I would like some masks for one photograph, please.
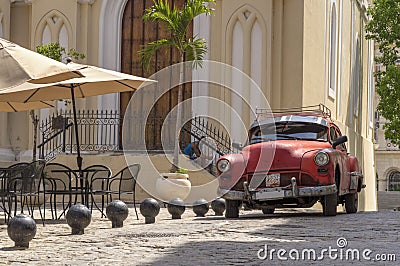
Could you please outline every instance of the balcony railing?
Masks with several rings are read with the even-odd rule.
[[[77,123],[80,140],[80,151],[115,151],[120,150],[119,129],[122,120],[118,112],[112,111],[77,111]],[[77,148],[75,143],[73,117],[72,111],[61,111],[41,121],[40,128],[41,144],[38,145],[40,158],[44,159],[48,161],[54,159],[57,154],[61,152],[74,153]]]
[[[80,150],[84,152],[122,151],[121,131],[123,119],[119,113],[114,111],[86,111],[77,111],[77,124],[80,140]],[[160,151],[162,146],[165,152],[173,152],[175,137],[171,130],[165,130],[166,134],[163,138],[163,142],[161,145],[161,125],[166,124],[174,125],[175,118],[168,117],[172,120],[168,123],[161,117],[150,117],[145,120],[140,117],[126,116],[124,122],[125,132],[125,149],[136,151],[146,150],[149,151]],[[59,112],[41,121],[40,128],[41,145],[38,145],[39,153],[40,158],[49,161],[55,158],[58,153],[75,153],[77,148],[75,139],[73,119],[73,115],[71,111],[59,111]],[[217,126],[215,121],[212,122],[205,117],[195,117],[187,122],[181,130],[180,139],[180,146],[182,150],[190,141],[198,140],[203,136],[211,138],[215,143],[214,151],[209,151],[216,154],[218,157],[224,154],[238,152],[232,148],[230,141],[229,134],[223,131]],[[145,134],[142,129],[146,127]]]

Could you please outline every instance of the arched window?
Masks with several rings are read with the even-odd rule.
[[[244,36],[243,28],[239,20],[237,20],[233,28],[232,39],[232,66],[242,71],[244,67],[244,61],[243,63],[244,57],[243,55],[244,51],[244,39],[243,34]],[[241,75],[233,75],[232,78],[232,84],[237,85],[236,90],[240,95],[232,94],[232,106],[240,115],[243,111],[243,103],[241,98],[244,93],[242,77]],[[236,132],[231,136],[236,140],[240,140],[242,134],[240,125],[236,122],[234,117],[232,117],[232,132]]]
[[[362,86],[361,77],[361,50],[360,39],[358,35],[357,33],[357,35],[355,49],[355,54],[353,78],[353,111],[355,116],[358,116],[360,101],[360,91],[361,91],[360,87]]]
[[[4,13],[0,12],[0,38],[4,37],[3,36],[3,14]]]
[[[391,171],[389,175],[389,189],[387,190],[392,191],[400,191],[400,172],[398,171]]]
[[[368,59],[368,110],[369,124],[370,128],[373,128],[373,108],[374,88],[374,46],[372,41],[370,40],[368,43],[368,54],[369,52]]]
[[[68,37],[68,32],[65,26],[66,25],[63,25],[60,30],[59,35],[59,42],[62,47],[66,48],[66,50],[69,50]]]
[[[267,38],[268,30],[262,15],[253,6],[245,4],[239,8],[232,14],[227,23],[226,32],[226,62],[250,76],[255,83],[245,84],[241,80],[242,76],[232,76],[231,79],[232,84],[235,84],[235,90],[240,96],[232,94],[231,101],[233,109],[242,115],[244,123],[247,124],[252,121],[252,112],[249,111],[250,107],[260,107],[262,96],[269,96],[267,91],[265,92],[261,91],[267,82],[268,71],[267,66],[267,56],[269,53],[267,43]],[[234,117],[231,117],[232,132],[234,132],[232,136],[235,140],[240,140],[246,135],[239,126]]]
[[[48,44],[52,42],[51,33],[50,29],[48,25],[47,24],[43,31],[42,38],[42,44]]]
[[[262,69],[263,71],[262,64],[262,56],[260,56],[261,52],[263,48],[262,45],[263,41],[262,39],[263,33],[258,18],[254,24],[251,31],[251,55],[250,76],[260,88],[262,85],[262,75],[263,77]],[[250,95],[250,105],[254,107],[261,106],[262,100],[261,92],[256,88],[255,84],[251,84],[250,89],[251,90]]]
[[[61,46],[68,50],[71,46],[72,27],[67,19],[64,14],[57,10],[52,10],[42,17],[42,18],[38,24],[35,33],[35,45],[46,44],[52,42],[59,42]]]
[[[330,31],[330,56],[329,61],[330,59],[329,70],[329,96],[333,98],[337,97],[336,96],[336,76],[337,69],[336,71],[337,53],[337,20],[336,1],[332,1],[331,10]]]

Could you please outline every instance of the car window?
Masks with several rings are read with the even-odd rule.
[[[347,150],[345,143],[343,143],[339,145],[340,150],[345,151]],[[335,129],[338,137],[342,136],[338,128]]]
[[[333,143],[338,137],[342,136],[339,129],[335,126],[333,124],[330,128],[329,133],[330,131],[329,138],[330,142]],[[346,145],[343,143],[339,145],[338,144],[337,149],[344,151],[346,151]]]
[[[330,129],[330,142],[332,143],[336,140],[338,136],[336,131],[334,127],[332,126]]]
[[[286,140],[295,139],[310,140],[327,141],[327,133],[328,129],[324,126],[319,124],[314,123],[296,122],[289,122],[285,122],[275,123],[260,126],[255,128],[250,131],[249,140],[250,144],[274,140]]]

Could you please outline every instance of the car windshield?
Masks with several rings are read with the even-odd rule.
[[[285,121],[287,122],[282,122],[263,125],[254,128],[250,131],[249,140],[250,144],[274,140],[308,140],[327,141],[327,134],[328,130],[325,126],[318,124],[314,123],[298,122],[289,122]]]

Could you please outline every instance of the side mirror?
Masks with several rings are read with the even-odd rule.
[[[238,150],[241,151],[243,147],[240,143],[233,142],[232,145],[233,148]]]
[[[334,149],[336,149],[337,146],[342,144],[348,141],[347,135],[346,137],[345,135],[340,137],[339,137],[333,142],[332,147]]]

